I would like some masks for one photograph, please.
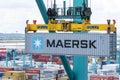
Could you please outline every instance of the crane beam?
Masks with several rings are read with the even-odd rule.
[[[86,56],[74,56],[73,61],[74,64],[73,67],[74,76],[75,80],[88,80],[88,57]],[[80,6],[84,7],[84,6],[88,6],[88,0],[73,0],[73,7]],[[76,22],[82,22],[83,21],[82,17],[81,19],[72,19]],[[79,33],[81,33],[80,31]],[[85,5],[85,4],[86,4],[87,5]]]
[[[47,25],[48,22],[48,17],[46,13],[46,8],[44,3],[43,0],[36,0],[36,2],[40,11],[44,21]]]

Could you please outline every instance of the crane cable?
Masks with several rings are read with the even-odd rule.
[[[91,0],[90,0],[89,4],[90,6],[91,9]]]
[[[69,0],[69,7],[71,7],[71,0]]]
[[[52,0],[51,1],[51,9],[52,7]]]
[[[89,0],[84,0],[83,3],[84,5],[88,5],[85,7],[90,7],[91,9],[91,0],[87,1]]]
[[[47,10],[48,8],[48,4],[49,2],[48,1],[50,0],[47,0]]]

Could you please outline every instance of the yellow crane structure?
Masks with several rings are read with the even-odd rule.
[[[26,32],[30,31],[34,31],[35,32],[39,30],[42,31],[46,30],[47,31],[62,31],[66,32],[73,31],[107,31],[109,34],[109,32],[113,32],[116,33],[116,29],[115,25],[116,21],[114,19],[113,22],[114,23],[110,24],[110,20],[107,20],[107,24],[91,24],[89,20],[85,19],[82,23],[76,23],[68,21],[66,21],[60,20],[62,21],[58,20],[49,20],[48,24],[35,24],[38,22],[35,20],[33,20],[33,24],[28,24],[28,19],[26,22]]]
[[[48,23],[44,24],[37,24],[37,21],[35,20],[33,20],[33,24],[29,24],[28,22],[29,20],[26,21],[26,27],[25,31],[27,32],[29,31],[33,31],[35,32],[39,30],[41,31],[45,30],[50,31],[61,31],[68,32],[72,31],[70,32],[75,31],[107,31],[108,33],[113,32],[115,33],[116,31],[115,25],[116,21],[114,19],[112,25],[110,20],[107,20],[107,24],[91,24],[90,21],[90,17],[92,13],[91,8],[87,6],[87,5],[84,0],[82,7],[81,6],[73,7],[66,8],[66,3],[64,0],[63,4],[64,4],[63,8],[57,8],[56,5],[56,1],[54,0],[54,7],[52,8],[48,8],[47,12],[43,14],[46,14],[47,15],[49,19],[48,18]],[[82,19],[81,22],[73,21],[65,21],[65,19]],[[59,14],[60,13],[62,14]]]

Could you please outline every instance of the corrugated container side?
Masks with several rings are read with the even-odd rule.
[[[99,33],[95,34],[91,33],[80,34],[62,33],[63,34],[57,33],[27,33],[25,34],[26,38],[26,45],[25,43],[26,50],[25,48],[26,53],[30,53],[43,54],[48,54],[65,55],[69,54],[76,55],[80,55],[97,56],[108,56],[110,55],[111,47],[110,47],[111,45],[110,40],[114,40],[110,38],[114,38],[109,36],[112,34],[102,34],[104,33],[97,34]],[[38,43],[40,44],[35,44],[36,41],[40,42]]]

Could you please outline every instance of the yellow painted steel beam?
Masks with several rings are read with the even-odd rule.
[[[49,21],[49,23],[47,24],[39,24],[33,23],[35,24],[29,24],[27,23],[26,31],[28,32],[29,31],[39,31],[37,30],[45,31],[43,30],[52,31],[107,31],[109,27],[110,31],[111,32],[115,32],[116,31],[115,24],[90,24],[88,20],[88,22],[83,22],[82,24],[70,22],[61,22],[53,21]]]

